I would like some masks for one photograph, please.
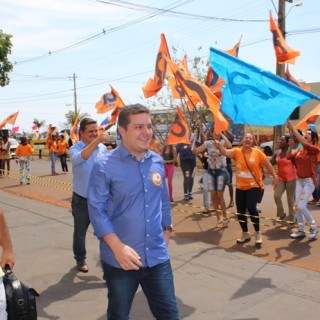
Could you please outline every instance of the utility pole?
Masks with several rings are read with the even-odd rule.
[[[74,72],[73,76],[74,90],[74,105],[75,117],[78,114],[77,101],[76,83],[76,76]]]
[[[284,38],[285,38],[285,0],[279,0],[278,13],[278,26]],[[285,130],[285,126],[283,125],[279,125],[274,127],[273,132],[273,151],[277,150],[278,148],[278,144],[280,137],[284,135]],[[276,68],[276,73],[279,77],[284,78],[285,69],[285,65],[277,63]]]

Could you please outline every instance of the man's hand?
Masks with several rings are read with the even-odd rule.
[[[110,137],[108,132],[105,131],[98,136],[99,142],[100,143],[106,143],[110,142]]]
[[[139,269],[142,265],[140,256],[130,247],[128,245],[122,244],[113,251],[116,259],[120,266],[123,270],[139,270]]]

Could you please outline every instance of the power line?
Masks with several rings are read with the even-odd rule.
[[[179,16],[183,18],[189,18],[205,20],[215,20],[219,21],[236,22],[266,22],[270,20],[253,19],[255,20],[245,19],[238,19],[228,18],[216,17],[200,15],[192,14],[181,12],[170,10],[166,10],[159,8],[143,5],[138,4],[125,1],[115,0],[105,1],[101,0],[97,0],[97,2],[103,3],[116,6],[123,7],[128,9],[137,10],[152,10],[159,11],[159,12],[171,15]]]

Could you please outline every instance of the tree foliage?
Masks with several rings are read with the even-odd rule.
[[[71,110],[66,113],[65,116],[67,120],[67,122],[62,125],[66,128],[64,129],[70,128],[72,127],[77,117],[78,117],[78,123],[80,123],[82,119],[86,117],[90,117],[90,114],[86,113],[81,113],[79,108],[78,112],[73,111]]]
[[[39,129],[45,125],[46,121],[44,120],[40,120],[36,118],[34,118],[33,123],[33,124],[37,126],[38,128]]]
[[[3,87],[9,84],[10,80],[9,75],[8,77],[9,72],[13,70],[13,65],[8,59],[8,55],[11,54],[11,50],[12,46],[11,39],[12,35],[6,34],[0,29],[0,86]]]

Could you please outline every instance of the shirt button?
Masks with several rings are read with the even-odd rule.
[[[147,192],[147,189],[145,189],[145,192]]]
[[[148,207],[148,205],[145,206]]]
[[[149,234],[147,234],[147,237],[149,237]]]

